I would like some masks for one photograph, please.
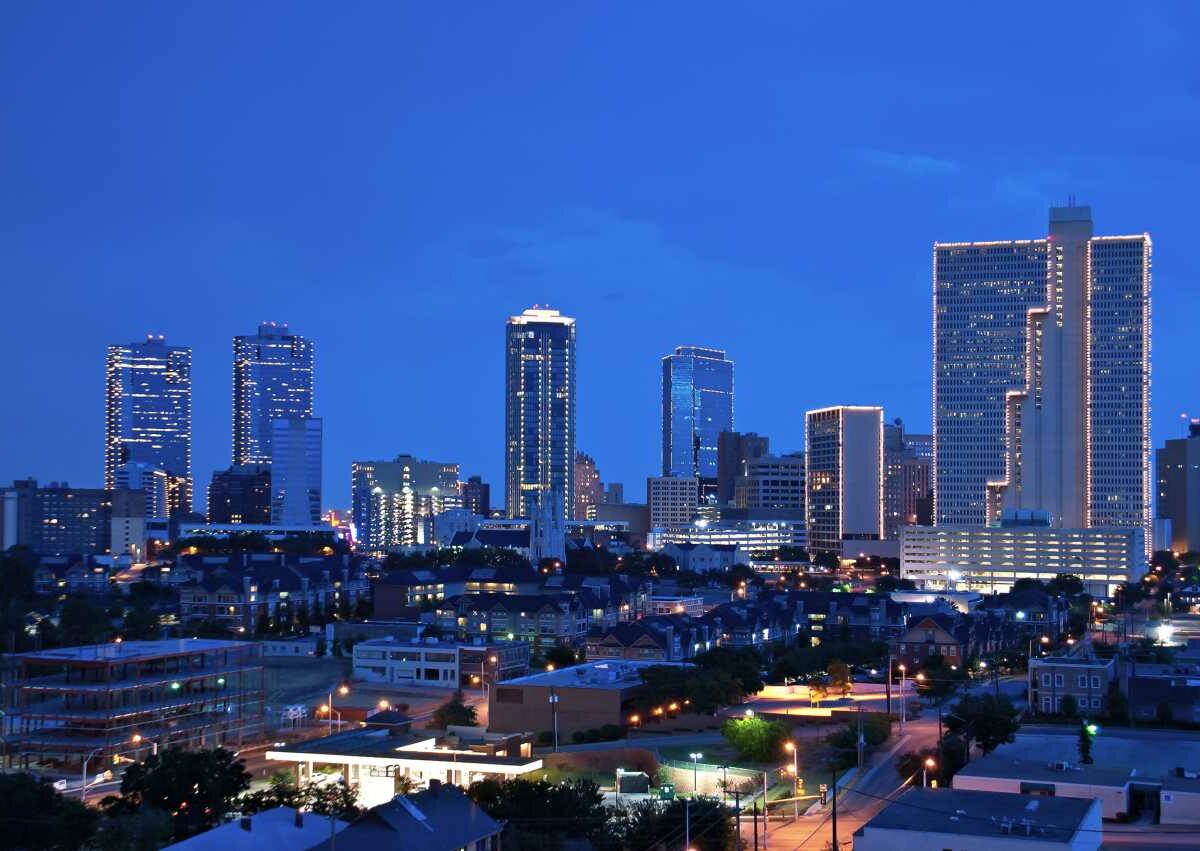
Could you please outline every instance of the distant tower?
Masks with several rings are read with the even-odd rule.
[[[508,319],[506,330],[506,417],[505,437],[506,469],[506,511],[509,518],[529,517],[539,495],[552,491],[559,494],[558,505],[565,519],[570,507],[563,495],[574,495],[575,417],[576,389],[575,320],[555,310],[534,307]]]
[[[233,342],[233,465],[270,464],[273,420],[292,417],[311,417],[313,410],[313,344],[304,338],[289,333],[287,323],[261,323],[255,336],[235,336]]]
[[[662,358],[662,475],[667,476],[696,477],[711,482],[714,492],[718,473],[718,445],[721,432],[734,430],[734,364],[722,350],[684,346]]]
[[[840,555],[842,540],[880,540],[884,532],[883,503],[884,472],[883,465],[883,411],[880,407],[839,406],[809,411],[806,415],[806,519],[810,549]]]
[[[167,346],[163,335],[149,335],[145,342],[109,346],[107,353],[106,402],[105,488],[112,490],[116,485],[116,472],[123,464],[138,463],[164,471],[167,476],[167,509],[171,515],[190,512],[192,507],[191,436],[192,394],[190,347]]]
[[[278,526],[313,526],[321,524],[322,436],[322,420],[317,418],[290,417],[273,421],[271,470],[270,475],[272,492],[271,523]]]

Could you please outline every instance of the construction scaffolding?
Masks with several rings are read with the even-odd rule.
[[[191,638],[155,641],[128,641],[33,652],[9,656],[3,692],[8,752],[27,766],[33,762],[113,764],[125,759],[140,760],[164,747],[204,748],[224,745],[236,747],[263,734],[265,688],[259,643]]]

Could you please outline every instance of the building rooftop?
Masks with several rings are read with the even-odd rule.
[[[499,833],[503,827],[471,801],[461,789],[435,782],[429,789],[406,796],[399,796],[390,802],[372,809],[343,834],[318,846],[312,851],[324,851],[335,847],[350,851],[403,847],[407,851],[442,851],[453,848],[474,847],[476,842]]]
[[[1017,734],[1013,743],[1002,745],[989,755],[974,760],[959,771],[957,776],[1003,778],[1052,783],[1060,782],[1085,783],[1101,786],[1123,786],[1130,781],[1148,781],[1161,783],[1164,788],[1200,792],[1200,780],[1176,776],[1180,767],[1190,774],[1200,771],[1200,741],[1153,735],[1120,735],[1129,731],[1112,731],[1102,726],[1093,743],[1093,765],[1079,765],[1078,736],[1074,731],[1062,734]]]
[[[452,638],[406,638],[385,636],[357,642],[354,648],[391,648],[460,649],[471,649],[484,650],[527,645],[525,641],[493,640],[459,640]]]
[[[256,647],[256,642],[193,638],[141,641],[128,641],[59,648],[19,654],[17,658],[50,662],[88,662],[92,661],[129,662],[176,655],[185,655],[193,653]]]
[[[1047,796],[1032,796],[1009,793],[957,790],[931,790],[914,788],[909,790],[863,826],[863,831],[874,829],[945,833],[969,836],[997,836],[1040,843],[1053,842],[1065,843],[1070,841],[1084,823],[1090,809],[1099,805],[1095,800]]]
[[[535,674],[504,681],[499,686],[534,686],[609,689],[634,687],[641,684],[641,671],[649,667],[665,665],[678,665],[683,666],[687,664],[659,661],[642,661],[623,660],[593,662]]]
[[[260,851],[264,848],[282,851],[299,851],[310,848],[329,838],[331,830],[330,819],[310,813],[303,813],[298,826],[296,809],[280,807],[255,814],[248,819],[248,830],[240,818],[166,847],[183,851]],[[345,821],[335,821],[333,829],[339,833],[348,826]]]
[[[502,767],[523,768],[540,761],[534,758],[517,756],[493,756],[470,750],[471,744],[489,744],[505,739],[505,735],[495,734],[477,741],[464,741],[459,748],[438,748],[433,745],[442,731],[422,730],[409,733],[398,733],[393,729],[365,727],[271,749],[268,753],[269,758],[309,755],[339,756],[351,759],[368,758],[414,759],[425,761],[453,763],[479,761]]]

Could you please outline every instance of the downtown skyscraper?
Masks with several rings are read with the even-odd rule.
[[[1148,533],[1150,522],[1150,236],[1094,237],[1090,207],[1052,208],[1046,239],[975,243],[937,243],[934,248],[934,482],[935,520],[938,525],[982,526],[1011,511],[1043,511],[1052,526],[1075,529],[1138,526]]]
[[[710,483],[708,490],[715,491],[718,472],[718,447],[720,432],[733,431],[734,413],[734,364],[722,350],[681,345],[662,359],[662,472],[664,476],[697,477]]]
[[[191,429],[192,405],[191,348],[166,345],[163,335],[148,335],[145,342],[109,346],[107,351],[106,400],[105,488],[115,488],[117,469],[123,465],[137,463],[162,470],[167,476],[167,508],[171,515],[190,512],[192,508]]]
[[[313,346],[310,340],[290,333],[286,323],[265,322],[259,325],[257,334],[236,336],[233,341],[233,418],[232,461],[234,465],[271,464],[273,424],[274,419],[313,416]]]
[[[536,506],[546,499],[555,500],[564,518],[570,518],[574,494],[576,379],[576,339],[575,320],[555,310],[536,306],[509,318],[506,327],[505,465],[506,469],[506,513],[509,518],[532,517]]]

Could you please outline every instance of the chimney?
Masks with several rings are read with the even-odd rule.
[[[303,828],[303,814],[301,810],[297,808],[294,813],[294,824],[297,829]]]
[[[250,832],[252,828],[252,820],[250,816],[242,816],[239,821],[241,829],[247,832]]]

